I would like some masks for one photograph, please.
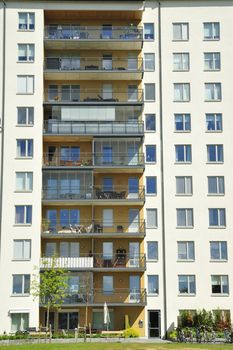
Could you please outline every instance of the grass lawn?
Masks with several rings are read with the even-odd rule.
[[[211,344],[158,344],[142,343],[134,344],[120,343],[116,344],[112,343],[85,343],[87,344],[80,343],[75,344],[52,344],[20,345],[4,346],[0,346],[0,350],[61,350],[120,350],[171,350],[175,349],[184,350],[190,350],[194,349],[203,350],[233,350],[233,345],[229,344],[217,344],[219,345]]]

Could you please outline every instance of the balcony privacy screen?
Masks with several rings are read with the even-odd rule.
[[[81,107],[63,106],[65,107],[61,107],[61,120],[64,121],[114,121],[115,119],[115,108],[113,107],[107,107],[109,108],[103,107],[104,108],[87,106],[85,107]]]

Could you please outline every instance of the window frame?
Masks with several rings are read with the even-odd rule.
[[[158,296],[159,294],[159,275],[149,274],[147,276],[147,282],[148,292],[148,296]],[[150,292],[149,283],[151,281],[148,281],[152,278],[154,278],[155,284],[154,292]]]
[[[172,41],[176,42],[185,41],[189,41],[189,23],[187,22],[174,22],[172,23],[173,35],[173,39]],[[181,37],[177,39],[178,38],[174,38],[174,26],[178,26],[179,25],[181,29],[180,31],[181,33]],[[188,27],[187,28],[187,38],[184,39],[183,36],[184,36],[183,29],[184,26]]]
[[[158,227],[158,212],[157,208],[147,208],[146,211],[146,228],[149,229],[154,229]],[[155,225],[148,225],[148,214],[149,210],[150,212],[154,211],[155,216],[154,217],[155,221]]]
[[[221,102],[222,100],[222,83],[220,82],[206,82],[208,83],[204,83],[205,87],[205,97],[204,102]],[[206,95],[208,90],[207,87],[211,87],[210,91],[211,90],[213,86],[213,94],[214,96],[209,99]],[[216,87],[219,87],[219,94],[220,96],[218,97],[218,88]],[[216,98],[217,95],[218,98]]]
[[[17,75],[17,95],[34,95],[35,91],[35,75],[27,75],[19,74],[21,75]],[[24,78],[26,79],[25,83],[26,89],[25,91],[19,91],[19,80],[20,78]],[[32,78],[32,91],[29,91],[29,86],[30,86],[29,82],[29,78]]]
[[[207,176],[208,191],[208,195],[211,196],[224,196],[225,194],[225,180],[224,176]],[[209,180],[212,179],[216,179],[216,186],[217,192],[210,192],[210,185]],[[223,192],[220,192],[219,190],[222,186],[223,188]],[[222,181],[222,185],[221,186],[220,181]]]
[[[34,107],[28,107],[21,106],[17,107],[17,127],[20,126],[18,127],[30,126],[30,127],[34,126]],[[25,109],[26,122],[24,123],[19,123],[19,113],[20,109],[23,110]],[[30,116],[30,109],[32,112],[32,116]],[[30,122],[30,117],[32,117],[32,119]]]
[[[31,260],[32,244],[31,239],[14,239],[13,242],[13,261],[29,261]],[[16,242],[21,242],[22,246],[22,253],[23,251],[22,257],[15,257],[15,246]],[[27,257],[25,257],[26,245],[26,243],[29,243],[29,256]]]
[[[212,163],[216,163],[223,164],[224,162],[224,153],[223,144],[207,144],[207,163],[214,164]],[[215,160],[211,160],[210,151],[210,147],[214,147],[214,156]],[[223,157],[219,157],[220,154]]]
[[[35,31],[35,16],[35,12],[18,12],[18,31],[28,31],[32,32]],[[20,14],[25,14],[27,16],[26,23],[26,28],[20,28]],[[33,15],[34,19],[33,20],[33,25],[34,27],[32,28],[30,28],[30,15]]]
[[[33,43],[19,43],[17,44],[18,46],[18,53],[17,62],[20,63],[34,63],[35,61],[35,44]],[[19,53],[20,51],[20,46],[26,46],[26,56],[22,56],[23,57],[27,58],[25,59],[20,59],[21,55],[20,57]],[[30,56],[30,47],[33,48],[33,56]],[[32,57],[32,59],[29,58]]]
[[[176,196],[192,196],[193,194],[193,181],[192,176],[177,176],[175,177],[176,181]],[[178,192],[177,189],[178,189],[177,182],[178,179],[184,179],[184,190],[186,191],[182,192]],[[191,191],[189,194],[187,190],[189,187],[189,185],[187,183],[189,179],[190,181],[190,185]]]
[[[195,274],[189,274],[191,275],[185,274],[179,274],[178,277],[178,288],[179,294],[180,296],[185,295],[195,296],[196,294],[196,278]],[[180,291],[180,282],[181,284],[180,278],[185,278],[183,277],[187,277],[187,282],[184,283],[187,283],[187,292],[184,292]],[[194,290],[195,288],[194,292],[190,292],[191,288],[191,283],[194,283]],[[193,279],[193,281],[190,281],[190,277],[194,278]]]
[[[155,133],[156,131],[156,114],[151,113],[147,113],[146,115],[145,113],[145,132],[151,133]],[[154,129],[147,129],[147,119],[149,116],[154,118]]]
[[[177,223],[176,228],[180,228],[191,229],[194,227],[194,221],[193,208],[176,208],[177,219]],[[185,225],[179,225],[178,215],[179,211],[184,211],[185,216],[184,217],[185,221]],[[188,223],[189,215],[189,210],[191,215],[190,217],[191,219],[190,225],[189,223],[188,225],[189,221]]]
[[[223,131],[223,124],[222,117],[222,113],[205,113],[206,132],[209,133],[219,133]],[[215,124],[214,125],[214,129],[208,129],[208,123],[210,123],[211,122],[206,119],[212,117],[213,117],[213,121],[211,123]],[[217,128],[218,124],[219,122],[221,126],[221,129],[219,129]],[[220,121],[217,121],[217,118],[220,117]]]
[[[191,94],[190,83],[186,83],[187,82],[183,83],[173,83],[174,94],[173,95],[173,102],[190,102],[191,100]],[[181,90],[182,94],[181,99],[176,99],[175,94],[176,96],[175,90],[176,92],[176,87],[178,87],[178,86],[182,87],[182,92]],[[188,97],[185,99],[184,97],[185,95],[185,91],[184,87],[187,86],[188,88]]]
[[[204,52],[204,71],[211,71],[209,72],[216,71],[220,71],[221,69],[221,56],[220,52]],[[206,59],[206,55],[212,55],[211,64],[213,64],[213,68],[206,68],[206,62],[210,62]],[[217,60],[215,59],[215,55],[219,55],[219,68],[216,68],[216,64]]]
[[[175,164],[191,164],[192,162],[192,145],[190,144],[176,144],[175,147]],[[177,147],[181,147],[185,148],[183,150],[184,156],[184,160],[179,160],[177,156],[178,155],[177,150],[178,152]],[[190,160],[187,160],[187,157],[188,153],[190,153]],[[190,152],[188,152],[187,151],[187,147],[190,147]]]
[[[158,260],[158,241],[147,241],[147,261],[152,262],[150,261],[154,262],[153,261],[157,262]],[[152,246],[154,243],[155,247],[155,251],[154,249],[155,254],[155,258],[153,258],[149,257],[149,247],[150,243]]]
[[[220,22],[203,22],[203,41],[219,41],[220,39]],[[205,37],[205,25],[207,25],[207,24],[211,25],[212,29],[211,27],[212,34],[211,37]],[[213,28],[216,24],[218,25],[218,29],[219,35],[218,37],[214,37],[215,28]]]
[[[154,83],[145,83],[144,85],[145,97],[144,101],[147,102],[155,102],[156,100],[156,84]],[[147,94],[148,92],[146,91],[149,86],[152,87],[153,85],[153,97],[150,99],[147,98]]]
[[[157,194],[157,176],[146,176],[146,195],[149,196],[156,196]],[[150,179],[154,179],[155,191],[156,192],[148,192],[148,184],[149,186],[148,181]]]
[[[11,314],[10,312],[11,320],[11,331],[15,333],[17,331],[26,330],[30,323],[30,313],[28,312],[12,312]],[[14,329],[13,327],[12,320],[12,316],[14,315],[20,315],[20,325],[19,329]],[[24,330],[22,326],[25,321],[25,320],[24,320],[22,315],[27,315],[25,316],[26,320],[26,321],[27,328],[26,326]]]
[[[147,52],[149,53],[144,53],[144,71],[147,72],[155,71],[155,54],[153,53]],[[153,66],[152,68],[147,68],[146,66],[146,62],[151,62]],[[151,55],[152,59],[153,60],[149,60],[147,57],[146,59],[146,55],[149,56],[147,55]]]
[[[16,174],[16,187],[15,192],[32,192],[33,190],[33,172],[20,172],[22,171],[14,173]],[[23,186],[25,187],[20,189],[18,188],[17,187],[17,175],[20,174],[24,174],[24,176],[23,183],[27,186]],[[30,186],[27,185],[30,184],[31,182],[31,189]],[[31,180],[30,177],[27,176],[29,175],[31,176]]]
[[[209,228],[222,228],[220,229],[226,228],[226,209],[224,208],[208,208],[209,216]],[[211,225],[211,211],[214,211],[212,210],[217,210],[217,225]],[[223,219],[224,223],[222,225],[221,223],[221,219]],[[223,217],[220,216],[223,214]],[[213,213],[212,216],[214,216]]]
[[[213,296],[216,295],[229,295],[229,277],[226,273],[226,275],[214,274],[216,275],[211,274],[211,293]],[[215,277],[219,277],[220,286],[220,290],[219,294],[218,292],[213,292],[213,286],[215,285],[219,285],[217,284],[213,284],[213,278],[217,278]],[[224,288],[223,279],[225,276],[227,280],[227,284],[224,286],[227,286],[227,292],[223,292],[223,286]]]
[[[173,72],[186,72],[190,71],[190,56],[189,52],[174,52],[173,55]],[[175,68],[175,56],[177,56],[180,55],[180,60],[179,65],[181,65],[181,68],[179,69]],[[187,68],[184,67],[185,61],[184,57],[187,56],[188,60],[187,58]]]
[[[18,226],[31,226],[32,224],[32,205],[15,205],[15,225]],[[19,222],[17,222],[17,208],[18,208],[21,207],[23,208],[23,216],[24,218],[23,223]],[[29,222],[27,222],[27,217],[28,213],[27,212],[29,209],[30,207],[31,212],[29,212],[31,216]]]
[[[187,133],[191,132],[191,114],[189,113],[175,113],[174,116],[174,124],[175,128],[174,132],[177,133]],[[177,117],[182,117],[182,123],[183,129],[177,129],[177,126],[178,122],[176,122],[176,118],[179,118]],[[189,124],[190,129],[186,129],[186,125]],[[188,123],[185,119],[188,117],[189,118],[189,122]]]
[[[143,28],[144,29],[143,32],[143,39],[146,41],[154,41],[155,39],[155,27],[153,22],[145,22]],[[151,33],[147,34],[146,33],[146,28],[145,30],[146,25],[151,27],[152,31]],[[151,37],[146,37],[146,35],[150,36]]]
[[[177,241],[177,261],[180,262],[186,262],[184,261],[190,262],[194,262],[195,260],[195,245],[194,241]],[[180,257],[181,253],[179,253],[179,245],[180,245],[183,244],[185,245],[185,252],[186,256],[187,257],[183,258]],[[193,258],[190,257],[190,249],[189,245],[192,245],[193,253]]]
[[[29,296],[30,294],[30,288],[31,278],[30,274],[13,274],[12,277],[12,295],[14,296],[18,296],[22,295],[25,296]],[[20,293],[14,292],[14,278],[20,276],[21,278],[21,291]],[[29,275],[29,288],[28,293],[26,290],[25,292],[26,288],[26,281],[25,283],[26,276],[28,277]]]
[[[34,151],[34,139],[16,139],[16,147],[17,145],[16,154],[16,159],[33,159]],[[20,155],[18,152],[19,148],[20,150],[19,143],[21,142],[25,142],[25,156]],[[30,156],[30,146],[29,142],[31,142],[31,152],[32,154]],[[22,154],[22,151],[21,152]]]
[[[215,261],[220,261],[227,262],[228,260],[228,252],[227,241],[212,241],[208,242],[210,243],[210,261],[217,262]],[[212,249],[211,244],[217,244],[218,246],[218,251],[219,257],[216,257],[218,258],[212,256]],[[222,247],[223,244],[225,244],[226,252],[226,258],[223,258],[222,255],[223,255],[222,250],[223,250]]]
[[[147,144],[145,145],[145,149],[146,153],[145,151],[146,158],[145,156],[146,163],[150,164],[154,164],[157,163],[157,148],[155,144]],[[147,152],[150,148],[151,150],[153,147],[154,155],[154,160],[149,160],[148,157]]]

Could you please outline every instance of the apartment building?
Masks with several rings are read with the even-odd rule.
[[[233,193],[231,182],[231,136],[233,125],[230,113],[233,99],[231,86],[233,49],[231,43],[233,1],[130,1],[7,1],[0,4],[1,47],[0,51],[2,111],[1,128],[1,229],[0,274],[3,282],[0,288],[0,334],[45,324],[46,311],[30,293],[30,285],[34,274],[43,273],[45,264],[50,266],[53,256],[57,256],[57,265],[69,271],[69,289],[60,310],[51,313],[50,319],[53,329],[70,329],[90,323],[94,331],[104,329],[103,306],[107,303],[110,315],[109,330],[124,330],[125,318],[144,337],[161,337],[174,326],[181,311],[204,308],[211,310],[221,309],[224,316],[233,314],[231,293],[233,289],[231,232],[233,225],[230,206]]]

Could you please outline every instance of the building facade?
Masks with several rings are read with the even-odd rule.
[[[0,50],[1,136],[1,218],[0,275],[4,282],[0,290],[0,333],[11,332],[45,323],[46,311],[30,293],[30,286],[35,274],[43,273],[46,263],[49,267],[55,255],[58,266],[69,270],[68,291],[60,310],[50,314],[53,329],[72,329],[89,323],[94,331],[104,329],[103,306],[107,303],[110,315],[109,330],[124,330],[126,319],[144,337],[160,337],[176,325],[181,310],[220,309],[224,318],[232,314],[232,301],[233,277],[231,269],[233,241],[230,234],[233,224],[230,207],[233,196],[231,181],[231,134],[233,127],[230,113],[233,99],[231,86],[233,49],[231,43],[233,5],[232,1],[146,1],[7,1],[0,4],[1,46]]]

